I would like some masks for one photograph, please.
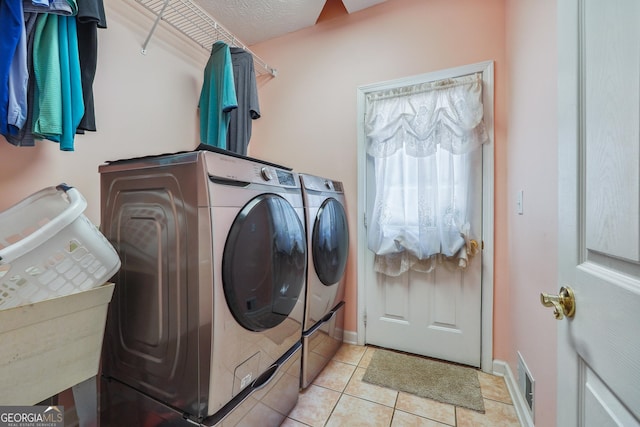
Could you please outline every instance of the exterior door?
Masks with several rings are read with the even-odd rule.
[[[428,273],[410,270],[394,278],[374,271],[374,253],[367,250],[366,274],[367,294],[366,343],[474,366],[480,366],[481,335],[482,255],[481,251],[471,259],[466,270],[455,270],[443,265]],[[474,151],[472,182],[476,183],[472,191],[474,196],[470,204],[469,220],[473,237],[479,240],[482,235],[482,150],[478,148]]]
[[[374,252],[364,249],[365,320],[365,343],[478,367],[481,365],[482,331],[482,292],[483,257],[482,250],[471,259],[466,270],[456,270],[443,265],[427,274],[410,270],[397,277],[391,277],[374,271]],[[472,196],[468,203],[469,211],[468,216],[472,238],[480,242],[483,237],[483,148],[478,148],[471,153],[470,192]],[[365,197],[366,215],[370,216],[375,191],[374,162],[369,158],[365,170]],[[449,75],[441,74],[431,80],[457,77],[465,74],[453,69]]]
[[[559,60],[559,286],[569,286],[575,291],[575,317],[558,321],[558,426],[640,426],[640,269],[640,46],[640,3],[636,0],[564,0],[558,2]]]

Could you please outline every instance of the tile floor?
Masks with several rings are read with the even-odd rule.
[[[343,344],[332,360],[309,387],[300,393],[297,406],[292,410],[282,426],[286,427],[321,426],[367,426],[395,427],[402,426],[446,427],[486,426],[497,427],[521,427],[503,378],[478,371],[486,414],[450,405],[362,382],[362,377],[376,348]]]

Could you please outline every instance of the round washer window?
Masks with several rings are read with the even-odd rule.
[[[274,194],[263,194],[253,199],[244,206],[234,221],[229,232],[223,253],[222,268],[223,288],[227,303],[235,319],[245,328],[254,331],[261,331],[275,327],[286,319],[293,309],[304,286],[307,254],[304,228],[295,210],[286,199]]]
[[[328,198],[322,204],[317,214],[312,235],[312,255],[315,269],[320,280],[323,284],[329,286],[338,283],[342,277],[346,266],[348,249],[348,229],[346,217],[343,206],[335,198]]]

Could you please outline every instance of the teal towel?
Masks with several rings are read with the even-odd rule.
[[[33,125],[33,132],[37,137],[58,140],[62,132],[62,93],[60,67],[58,24],[57,16],[52,14],[41,14],[38,18],[35,29],[34,38],[33,58],[34,76],[36,80]]]
[[[82,93],[78,47],[77,30],[75,17],[57,16],[58,20],[58,30],[60,54],[60,67],[62,98],[62,131],[60,139],[60,149],[64,151],[74,151],[74,139],[77,128],[84,114],[84,104]]]

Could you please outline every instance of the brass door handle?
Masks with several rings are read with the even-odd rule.
[[[561,320],[565,316],[568,318],[572,318],[575,313],[575,296],[573,290],[567,286],[560,287],[559,295],[550,295],[542,292],[540,295],[542,305],[546,307],[554,307],[554,315],[557,320]]]

